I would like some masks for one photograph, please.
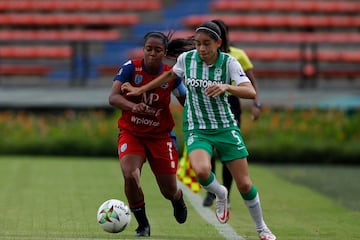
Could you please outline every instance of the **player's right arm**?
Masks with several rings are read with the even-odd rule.
[[[133,66],[129,60],[127,63],[123,65],[118,74],[115,76],[111,90],[108,98],[109,104],[115,107],[126,111],[126,110],[140,113],[145,111],[147,107],[148,106],[144,103],[135,103],[131,101],[128,100],[122,93],[121,88],[123,84],[128,82],[132,78],[133,72]]]
[[[148,107],[145,103],[141,102],[142,103],[135,103],[126,99],[121,93],[121,86],[124,84],[119,81],[114,81],[112,87],[109,97],[109,104],[115,107],[127,111],[125,110],[131,111],[135,113],[144,113]]]
[[[143,93],[147,91],[151,90],[164,84],[165,83],[170,81],[177,77],[177,75],[171,70],[170,70],[163,73],[159,76],[150,82],[145,85],[143,85],[140,87],[133,87],[129,82],[122,84],[121,89],[121,91],[126,92],[127,92],[126,95],[129,96],[138,96]]]

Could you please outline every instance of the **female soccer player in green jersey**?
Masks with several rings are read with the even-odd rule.
[[[253,104],[251,108],[252,116],[252,120],[258,120],[261,110],[260,97],[258,85],[253,71],[253,65],[249,58],[244,50],[230,45],[229,36],[229,27],[220,19],[210,20],[219,26],[221,32],[222,44],[220,48],[222,52],[228,53],[236,59],[241,65],[247,77],[248,77],[257,93],[255,99],[253,99]],[[228,101],[230,105],[230,108],[240,129],[241,121],[242,109],[239,97],[232,95],[228,95]],[[230,172],[224,164],[222,167],[222,181],[223,185],[227,188],[228,192],[228,199],[229,201],[231,188],[233,180],[232,176]],[[211,206],[216,197],[213,193],[207,192],[206,196],[203,202],[203,206]],[[216,173],[216,156],[211,157],[212,172]],[[186,146],[184,149],[184,153],[186,153]]]
[[[181,54],[173,68],[141,87],[135,88],[128,84],[122,84],[122,90],[129,95],[139,95],[172,80],[177,76],[183,77],[187,90],[187,94],[183,114],[183,128],[190,160],[199,182],[204,189],[216,195],[216,216],[220,223],[226,223],[229,218],[229,211],[227,197],[227,189],[217,181],[215,175],[211,171],[211,159],[214,147],[217,151],[219,160],[229,168],[239,191],[253,219],[260,239],[265,240],[276,240],[275,235],[270,231],[263,218],[258,191],[250,179],[247,160],[248,153],[239,129],[230,108],[227,98],[229,93],[241,98],[254,99],[256,95],[256,91],[237,60],[228,54],[219,50],[222,42],[220,29],[214,22],[205,22],[196,29],[194,39],[196,49]],[[237,85],[231,85],[232,80]]]

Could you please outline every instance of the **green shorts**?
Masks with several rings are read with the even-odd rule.
[[[194,150],[198,149],[202,149],[208,152],[212,157],[214,147],[216,150],[217,156],[220,161],[224,162],[247,157],[249,155],[242,137],[239,128],[236,127],[232,128],[217,130],[197,130],[189,131],[185,132],[186,146],[189,153]]]

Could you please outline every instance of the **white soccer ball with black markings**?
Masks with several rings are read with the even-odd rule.
[[[98,210],[97,215],[97,219],[98,223],[103,230],[110,233],[118,233],[124,231],[129,224],[131,220],[131,213],[128,206],[124,202],[120,200],[114,199],[110,199],[101,204]]]

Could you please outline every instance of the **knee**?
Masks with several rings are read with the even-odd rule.
[[[201,181],[205,181],[209,178],[211,171],[211,167],[207,166],[200,166],[202,167],[198,167],[194,168],[193,166],[193,168],[196,174],[196,178]]]
[[[206,181],[208,180],[210,175],[210,171],[199,171],[201,172],[197,173],[197,179],[201,181]]]
[[[252,183],[250,179],[249,178],[245,178],[247,179],[244,179],[241,183],[237,184],[238,188],[241,194],[242,193],[246,193],[250,191],[252,186]]]
[[[138,168],[133,171],[123,171],[123,175],[125,183],[126,184],[133,184],[140,185],[140,168],[139,170]]]

